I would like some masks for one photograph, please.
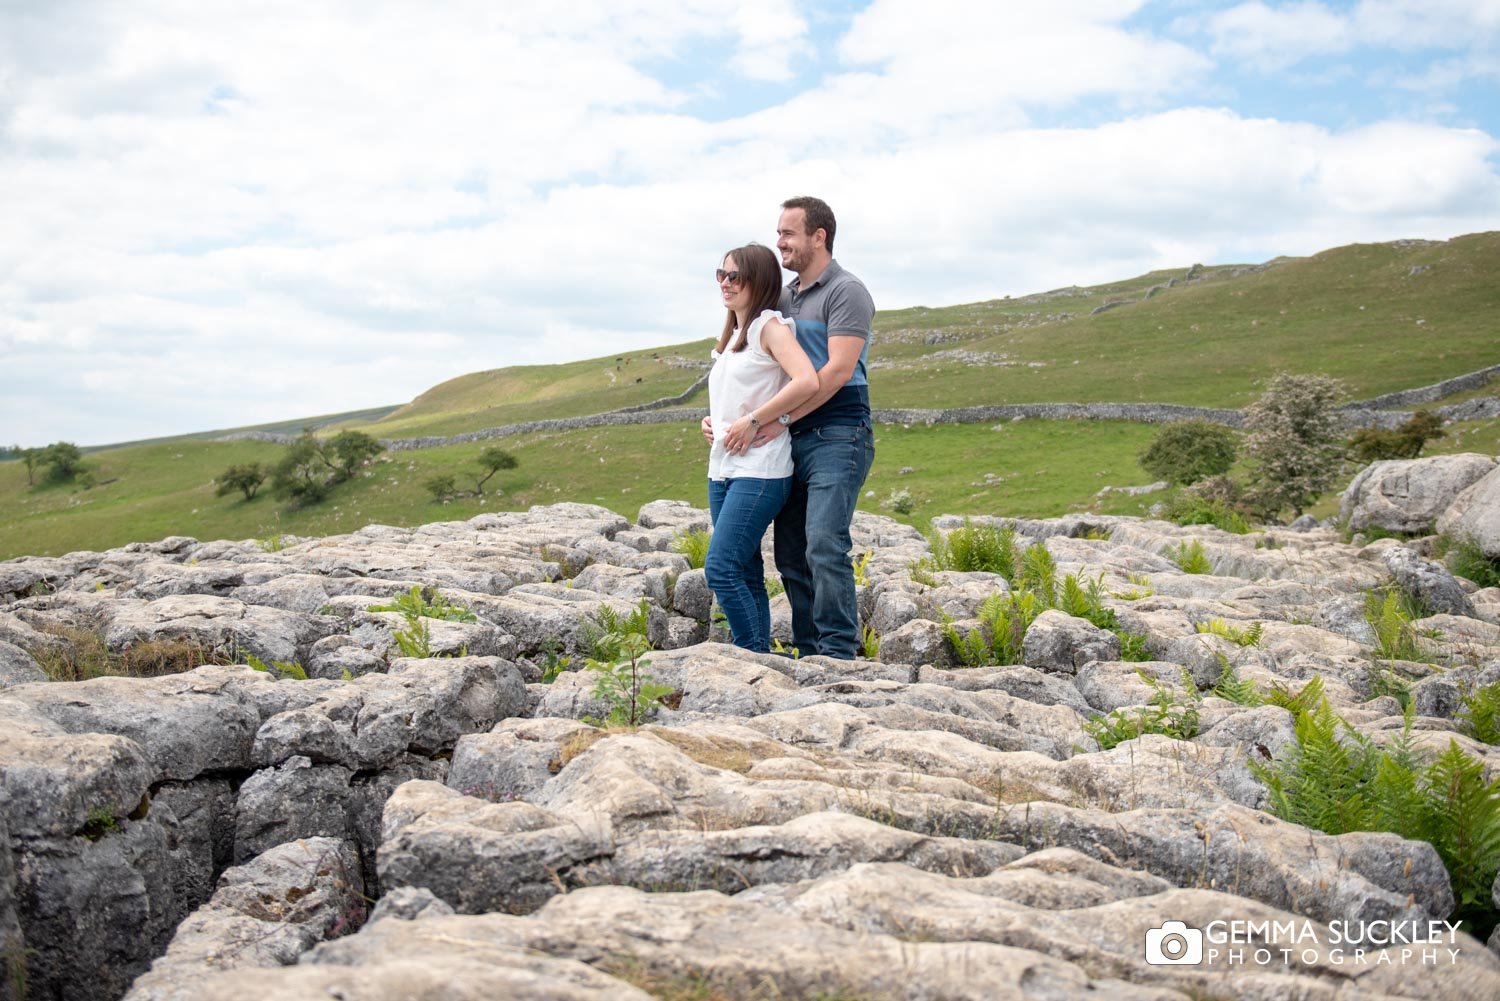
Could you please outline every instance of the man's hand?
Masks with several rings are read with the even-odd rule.
[[[700,429],[707,442],[712,446],[714,439],[714,435],[711,416],[705,416],[700,423]]]

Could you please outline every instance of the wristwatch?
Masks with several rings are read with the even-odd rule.
[[[747,415],[753,427],[759,429],[761,425],[753,412]]]
[[[789,413],[783,413],[778,419],[778,423],[783,426],[789,426],[791,418]]]

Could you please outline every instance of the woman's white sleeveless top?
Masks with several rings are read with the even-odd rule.
[[[761,333],[768,320],[775,319],[792,328],[794,321],[768,308],[752,321],[746,333],[747,347],[741,351],[732,350],[738,339],[738,332],[730,338],[728,351],[713,353],[714,363],[709,376],[709,407],[715,439],[710,453],[708,477],[712,479],[743,477],[776,478],[791,476],[793,468],[790,435],[783,433],[765,445],[752,448],[744,454],[728,455],[723,445],[723,437],[734,422],[769,401],[790,379],[780,365],[762,346]],[[772,421],[780,415],[770,415]]]

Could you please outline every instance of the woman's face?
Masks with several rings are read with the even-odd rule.
[[[730,276],[738,272],[738,263],[732,255],[727,255],[724,259],[722,266],[725,276],[719,283],[721,296],[727,308],[739,312],[748,308],[750,295],[747,282],[742,279],[737,281],[732,280]]]

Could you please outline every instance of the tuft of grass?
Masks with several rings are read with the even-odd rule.
[[[99,630],[73,627],[55,627],[47,631],[66,641],[65,645],[54,647],[37,647],[28,651],[51,681],[81,681],[103,676],[155,677],[188,672],[204,665],[226,665],[237,663],[232,654],[183,638],[168,638],[136,641],[118,651],[111,650]]]
[[[1500,587],[1500,561],[1487,556],[1477,540],[1469,535],[1445,534],[1439,538],[1437,549],[1451,572],[1472,582],[1482,588]]]

